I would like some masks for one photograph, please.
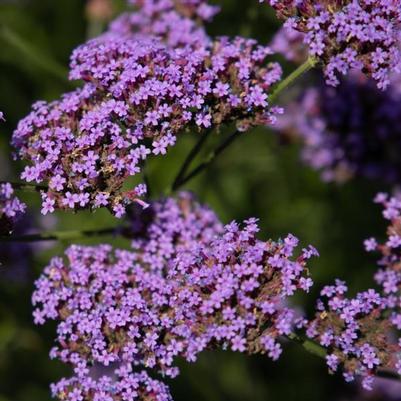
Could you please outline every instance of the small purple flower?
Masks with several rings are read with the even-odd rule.
[[[291,31],[296,30],[303,36],[303,42],[308,46],[310,55],[319,58],[325,65],[326,82],[331,85],[339,85],[338,74],[347,74],[350,70],[355,69],[362,71],[374,79],[380,89],[386,89],[390,81],[389,77],[393,71],[401,73],[401,54],[399,42],[401,33],[401,0],[388,1],[376,0],[350,1],[346,2],[336,1],[292,1],[262,0],[261,2],[269,3],[276,11],[279,18],[286,20],[285,27]]]

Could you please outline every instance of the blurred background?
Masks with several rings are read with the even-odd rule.
[[[319,288],[338,277],[348,281],[352,294],[373,285],[372,275],[376,269],[374,257],[365,253],[361,242],[369,236],[384,237],[384,227],[379,208],[371,202],[376,192],[390,190],[381,182],[356,179],[343,185],[322,183],[318,173],[301,164],[297,146],[283,143],[276,133],[265,128],[259,128],[245,134],[221,156],[217,162],[188,186],[216,211],[224,222],[255,216],[261,219],[261,237],[277,239],[290,232],[299,237],[304,245],[311,243],[319,250],[321,257],[311,263],[315,285],[312,295],[294,300],[311,314]],[[0,179],[17,179],[22,166],[13,161],[8,142],[17,122],[29,112],[32,103],[39,99],[51,100],[74,87],[67,79],[69,55],[75,47],[104,29],[108,20],[123,9],[123,1],[111,0],[99,17],[85,0],[0,0],[0,108],[5,114],[6,122],[0,126]],[[307,353],[296,344],[288,344],[281,359],[274,363],[264,357],[247,357],[229,352],[203,354],[195,365],[181,364],[182,375],[171,384],[175,401],[253,401],[375,400],[401,399],[401,387],[389,381],[383,382],[371,394],[361,393],[357,386],[346,385],[340,376],[328,376],[324,361]],[[0,401],[46,401],[50,399],[49,384],[68,374],[68,368],[47,358],[56,330],[51,324],[38,328],[33,325],[31,314],[31,295],[33,283],[52,255],[59,254],[70,242],[42,243],[34,246],[17,244],[0,244]],[[212,35],[242,35],[256,38],[267,44],[279,26],[273,15],[256,0],[220,0],[214,2],[222,6],[222,11],[208,29]],[[88,229],[113,225],[114,219],[106,212],[67,214],[59,213],[45,219],[28,218],[20,223],[33,230],[68,230],[78,227]],[[149,176],[154,198],[163,192],[175,175],[187,152],[195,141],[195,136],[185,135],[163,160],[152,160],[149,167]],[[39,216],[38,195],[21,197],[30,203],[31,216]],[[208,143],[209,149],[233,130],[228,127]],[[120,246],[126,246],[125,242],[104,238],[79,243],[113,241]],[[283,64],[287,72],[295,67]],[[305,76],[305,85],[311,77]]]

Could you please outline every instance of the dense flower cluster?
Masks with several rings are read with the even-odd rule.
[[[383,293],[390,297],[398,297],[393,299],[394,306],[398,308],[401,307],[401,295],[400,291],[401,287],[401,257],[400,253],[401,245],[401,200],[400,196],[389,197],[387,194],[381,193],[376,196],[375,201],[383,206],[383,217],[390,222],[387,231],[387,239],[383,244],[374,238],[366,239],[365,244],[366,250],[370,252],[379,252],[382,256],[378,263],[380,268],[375,277],[376,281],[383,288]],[[393,317],[393,323],[401,330],[401,312],[398,310]]]
[[[379,269],[375,276],[375,280],[381,288],[380,292],[370,289],[359,294],[355,297],[350,299],[345,296],[347,289],[344,282],[337,280],[335,285],[327,286],[320,292],[322,297],[317,304],[317,313],[315,319],[310,322],[307,331],[309,337],[316,340],[329,351],[326,360],[331,371],[336,371],[339,366],[343,366],[344,376],[347,381],[353,380],[356,374],[363,376],[363,386],[367,389],[372,389],[373,377],[379,368],[385,368],[398,371],[401,375],[401,340],[396,341],[401,329],[401,290],[401,201],[399,197],[390,197],[386,194],[379,193],[374,200],[384,206],[383,217],[391,222],[387,230],[388,239],[381,244],[374,238],[367,239],[364,244],[367,251],[378,251],[383,255],[378,262]]]
[[[182,191],[176,198],[166,198],[160,201],[152,202],[149,208],[145,209],[137,207],[131,212],[130,225],[122,234],[128,237],[134,236],[131,246],[136,253],[141,254],[141,261],[147,265],[152,271],[166,274],[170,262],[181,252],[187,249],[191,249],[200,244],[207,244],[223,232],[223,226],[214,212],[208,207],[197,202],[192,194]]]
[[[343,282],[337,280],[335,285],[327,286],[321,291],[322,298],[318,301],[316,318],[312,321],[307,331],[309,337],[317,340],[320,344],[328,349],[326,360],[328,366],[331,371],[336,371],[341,365],[343,369],[343,374],[346,381],[351,381],[358,375],[363,377],[362,383],[364,388],[371,389],[374,375],[379,367],[384,368],[395,369],[397,365],[397,352],[400,348],[396,342],[392,341],[391,332],[391,322],[387,318],[389,301],[373,289],[362,292],[352,299],[345,296],[347,288]]]
[[[294,312],[284,305],[284,300],[298,289],[308,290],[312,283],[306,268],[306,261],[317,252],[311,247],[303,250],[299,256],[292,260],[298,240],[290,235],[281,242],[262,242],[255,238],[258,229],[254,218],[245,222],[242,229],[234,222],[223,229],[209,210],[206,217],[194,215],[204,209],[194,206],[188,217],[187,199],[185,195],[178,201],[164,201],[153,209],[161,213],[150,225],[142,241],[148,241],[146,247],[132,251],[112,250],[111,246],[84,247],[72,246],[66,252],[68,261],[55,257],[36,283],[36,289],[33,296],[35,322],[41,325],[47,319],[59,320],[57,345],[50,354],[72,365],[79,380],[87,380],[91,367],[98,365],[129,364],[151,367],[173,378],[179,373],[174,361],[177,355],[194,362],[201,350],[220,347],[248,353],[265,353],[276,360],[282,351],[276,337],[289,333],[294,320]],[[185,233],[173,244],[156,233],[165,226],[171,228],[168,238],[176,237],[181,226],[190,222],[195,232]],[[178,211],[177,227],[173,227],[173,217]],[[210,233],[204,233],[204,227],[210,227]],[[212,237],[213,230],[222,233]]]
[[[53,212],[55,208],[70,209],[108,207],[118,218],[124,214],[126,204],[141,197],[146,190],[142,184],[131,191],[121,192],[126,177],[140,174],[143,162],[151,155],[165,154],[168,147],[174,145],[177,134],[192,126],[205,129],[235,120],[239,129],[245,130],[252,125],[270,123],[274,111],[268,107],[267,94],[270,87],[280,79],[281,69],[277,63],[265,64],[265,59],[271,52],[269,48],[260,46],[254,41],[238,38],[231,40],[224,38],[215,41],[210,47],[171,49],[156,41],[110,37],[106,35],[77,49],[73,56],[71,76],[88,82],[82,88],[63,96],[61,100],[49,103],[39,102],[35,104],[31,113],[20,122],[13,136],[13,143],[20,157],[30,162],[21,176],[27,181],[48,182],[49,190],[43,193],[43,213]]]
[[[278,17],[286,20],[286,26],[304,33],[304,41],[308,45],[310,54],[323,60],[325,67],[325,74],[327,82],[332,85],[339,84],[338,75],[347,73],[351,69],[359,69],[376,80],[379,88],[384,89],[390,84],[389,76],[392,71],[396,70],[400,72],[401,62],[401,55],[399,45],[401,26],[401,2],[397,0],[365,0],[359,1],[351,0],[309,1],[287,0],[283,1],[273,0],[261,0],[271,5],[276,10]]]
[[[9,183],[0,183],[0,235],[4,235],[8,234],[12,231],[15,221],[24,213],[26,209],[26,205],[15,196],[13,186]]]
[[[392,183],[401,183],[401,162],[399,156],[399,151],[401,147],[400,123],[401,119],[401,91],[400,80],[393,79],[392,84],[387,90],[383,92],[377,89],[373,81],[368,79],[359,73],[355,72],[344,78],[338,87],[332,88],[322,85],[306,89],[299,100],[288,106],[289,112],[280,117],[277,127],[281,132],[300,138],[303,144],[302,155],[304,161],[313,168],[321,172],[323,180],[341,182],[349,179],[354,176],[360,176],[373,179],[380,179]]]
[[[211,20],[215,14],[219,11],[218,7],[209,5],[205,0],[133,0],[127,1],[138,9],[134,12],[128,12],[123,14],[110,24],[109,32],[120,37],[127,36],[134,34],[139,35],[154,36],[161,39],[168,45],[175,48],[187,45],[195,46],[198,45],[208,45],[211,40],[204,28],[203,23]]]
[[[132,372],[132,367],[129,365],[124,365],[112,370],[113,375],[107,374],[101,374],[98,378],[89,376],[85,377],[73,377],[68,379],[64,378],[57,383],[52,385],[52,395],[62,400],[75,401],[88,401],[88,400],[101,401],[172,401],[168,387],[160,381],[153,379],[144,371],[137,373]]]

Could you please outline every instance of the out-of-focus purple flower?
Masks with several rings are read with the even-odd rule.
[[[401,137],[399,133],[401,129],[401,93],[400,80],[393,79],[392,85],[385,91],[378,90],[373,81],[366,78],[360,73],[355,72],[342,80],[338,87],[332,88],[322,85],[306,89],[299,100],[290,104],[286,113],[278,119],[277,129],[287,135],[298,137],[303,143],[302,158],[308,165],[321,172],[322,180],[342,182],[356,176],[360,176],[372,179],[378,179],[393,183],[401,183],[401,160],[398,155],[401,148]]]
[[[26,209],[26,205],[15,196],[13,186],[9,183],[0,183],[0,235],[6,235],[10,233],[13,229],[15,222],[24,214]]]
[[[380,89],[384,89],[390,84],[389,75],[395,71],[401,72],[401,54],[399,44],[401,33],[401,2],[397,0],[368,0],[356,1],[348,0],[344,1],[332,0],[328,1],[268,0],[260,0],[269,3],[276,11],[279,18],[286,20],[286,26],[291,29],[295,29],[304,34],[304,42],[308,45],[310,54],[322,60],[325,65],[325,74],[327,83],[335,86],[339,84],[338,74],[347,74],[351,69],[358,69],[374,79]]]
[[[203,25],[206,22],[210,21],[219,10],[219,8],[211,5],[205,0],[132,0],[127,2],[136,8],[135,12],[128,12],[123,14],[110,24],[109,32],[118,36],[129,36],[133,34],[137,35],[150,36],[156,37],[162,39],[167,45],[175,48],[187,45],[195,46],[198,45],[208,45],[211,40],[207,34]]]

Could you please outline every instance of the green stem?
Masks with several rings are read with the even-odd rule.
[[[16,182],[4,181],[0,181],[0,185],[9,183],[15,190],[27,191],[36,192],[45,191],[49,188],[48,187],[44,185],[40,185],[24,183]]]
[[[32,242],[51,241],[74,240],[84,238],[88,238],[98,236],[109,235],[113,235],[117,233],[119,227],[111,227],[113,228],[108,228],[93,230],[88,230],[58,231],[43,233],[39,233],[23,235],[15,236],[0,236],[0,242]]]
[[[306,61],[295,70],[277,85],[273,92],[269,98],[270,103],[274,103],[277,99],[280,94],[300,77],[311,69],[316,66],[317,62],[317,58],[309,57]]]
[[[179,171],[172,185],[171,191],[176,191],[182,184],[182,182],[191,164],[195,158],[201,150],[204,144],[207,140],[212,130],[208,130],[200,136],[199,140],[189,153]]]
[[[327,355],[326,349],[314,341],[300,337],[300,336],[294,333],[291,333],[285,337],[294,342],[299,344],[308,352],[323,359],[325,359]],[[376,373],[376,376],[389,379],[397,380],[401,380],[401,376],[397,372],[387,369],[383,368],[379,368]]]
[[[221,145],[208,155],[208,157],[199,165],[186,175],[185,174],[189,166],[199,151],[203,144],[205,139],[202,137],[198,143],[189,154],[172,186],[172,190],[174,191],[185,184],[206,169],[209,165],[213,163],[218,156],[240,136],[238,130],[229,137]],[[313,68],[317,63],[317,59],[310,57],[306,62],[301,65],[282,81],[277,86],[269,98],[270,105],[275,102],[280,94],[306,72]]]
[[[173,187],[173,190],[176,190],[187,183],[193,178],[205,170],[208,166],[212,164],[221,153],[230,146],[230,144],[234,142],[236,138],[240,137],[240,133],[241,132],[237,131],[232,134],[219,146],[208,155],[206,159],[190,172],[185,176],[184,176],[178,181],[177,181]]]
[[[287,337],[288,339],[301,345],[304,349],[310,353],[315,355],[321,358],[325,358],[327,353],[325,349],[321,346],[315,342],[311,340],[302,338],[298,335],[294,333],[290,333]]]
[[[49,56],[33,46],[18,34],[6,26],[2,26],[0,29],[0,36],[7,44],[16,49],[30,62],[50,74],[66,83],[71,84],[71,83],[68,79],[68,70],[61,65]]]

